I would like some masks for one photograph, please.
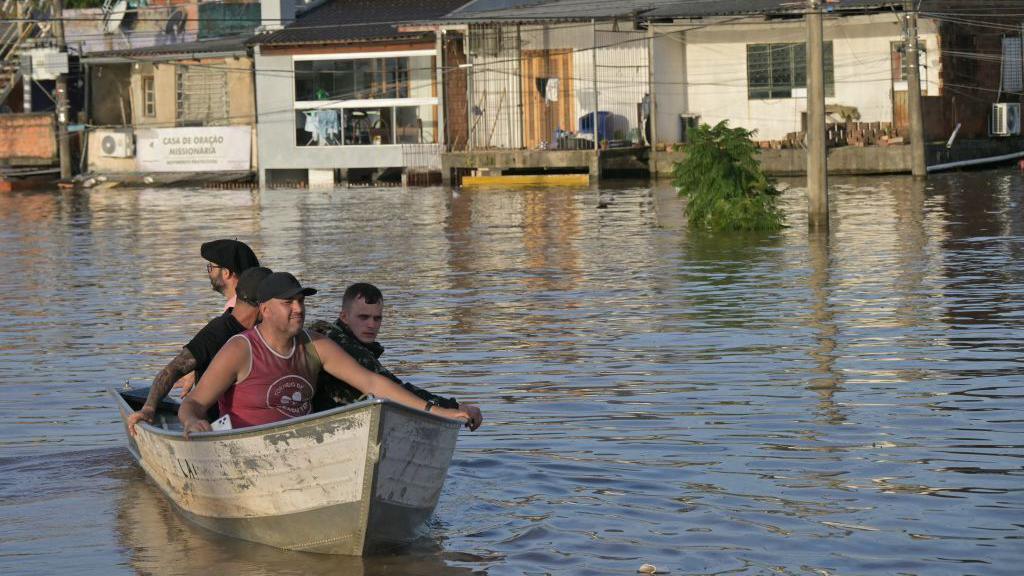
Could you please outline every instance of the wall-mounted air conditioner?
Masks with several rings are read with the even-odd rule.
[[[119,131],[110,131],[102,134],[100,141],[101,155],[105,157],[122,158],[130,158],[134,156],[134,142],[132,133],[130,131],[123,130]]]
[[[992,127],[991,131],[992,135],[1001,136],[1019,135],[1021,131],[1020,103],[994,103],[992,107]]]

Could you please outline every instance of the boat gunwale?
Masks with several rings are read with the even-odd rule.
[[[382,405],[382,409],[389,407],[415,414],[443,427],[456,428],[463,426],[462,422],[406,406],[391,400],[382,398],[370,398],[365,400],[323,411],[264,424],[221,431],[195,432],[186,440],[183,431],[166,429],[141,421],[135,425],[149,433],[164,437],[188,441],[202,440],[206,441],[231,439],[249,435],[257,435],[276,430],[283,430],[293,426],[304,424],[321,419],[328,420],[339,414],[370,408],[375,405]],[[122,412],[131,413],[135,411],[113,385],[108,385],[108,391],[116,400]]]

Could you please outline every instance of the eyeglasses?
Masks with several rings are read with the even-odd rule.
[[[206,266],[207,273],[210,274],[215,269],[221,269],[225,268],[223,266],[215,265],[209,262]]]

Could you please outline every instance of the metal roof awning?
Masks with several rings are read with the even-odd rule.
[[[248,48],[245,43],[250,35],[238,36],[139,48],[115,50],[88,54],[82,56],[81,61],[87,64],[105,64],[128,63],[141,61],[156,62],[213,58],[225,58],[238,57],[247,55]]]
[[[578,0],[544,0],[540,1],[518,0],[476,0],[447,14],[441,21],[445,23],[482,23],[602,20],[618,18],[638,18],[642,20],[683,19],[742,16],[802,15],[807,9],[807,0],[621,0],[613,2],[599,2],[583,3]],[[826,2],[823,7],[827,11],[840,12],[848,10],[889,9],[894,6],[902,7],[902,0],[838,0],[834,2]]]

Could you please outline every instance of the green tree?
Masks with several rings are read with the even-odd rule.
[[[784,227],[784,214],[777,205],[779,191],[764,173],[757,158],[759,152],[750,138],[755,132],[740,128],[730,128],[724,119],[713,127],[703,124],[691,133],[684,160],[673,166],[673,183],[681,195],[687,198],[687,217],[691,227],[717,231],[727,230],[774,231]]]

